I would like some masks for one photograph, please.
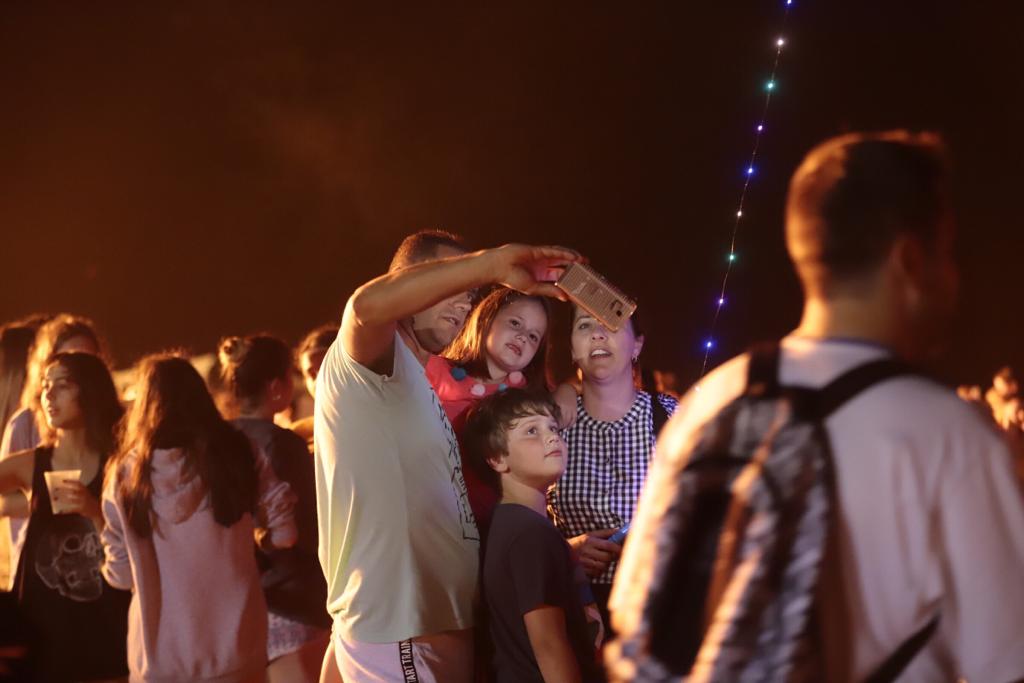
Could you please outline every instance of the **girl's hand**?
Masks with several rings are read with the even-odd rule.
[[[97,530],[102,529],[102,514],[99,500],[79,481],[66,478],[55,487],[52,494],[55,501],[60,503],[62,507],[62,514],[78,514],[93,520],[94,524],[98,521]]]

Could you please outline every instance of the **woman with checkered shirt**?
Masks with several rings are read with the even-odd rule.
[[[660,393],[655,397],[636,387],[635,367],[645,340],[636,314],[616,332],[612,332],[581,308],[575,308],[573,316],[571,347],[573,360],[581,375],[583,392],[578,396],[562,387],[557,393],[566,428],[563,435],[568,445],[568,465],[565,473],[549,492],[549,506],[556,525],[568,540],[581,567],[590,579],[595,600],[601,612],[606,632],[610,634],[607,605],[621,544],[608,539],[631,521],[646,476],[658,429],[676,409],[676,399]]]

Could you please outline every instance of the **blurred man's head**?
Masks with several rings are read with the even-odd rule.
[[[788,249],[804,288],[806,297],[829,305],[841,300],[873,302],[912,355],[925,354],[945,337],[954,308],[958,282],[953,253],[954,224],[950,191],[950,168],[945,147],[936,135],[894,131],[874,134],[850,134],[827,141],[810,152],[792,178],[787,202],[786,233]]]
[[[472,293],[467,292],[454,295],[415,315],[408,321],[409,329],[421,346],[432,354],[440,353],[460,332],[472,307]],[[405,238],[396,251],[389,268],[389,272],[419,264],[465,254],[467,250],[455,234],[439,230],[428,230],[415,233]]]

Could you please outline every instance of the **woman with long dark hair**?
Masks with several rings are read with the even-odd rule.
[[[133,681],[263,681],[266,665],[267,612],[253,549],[254,536],[263,549],[290,547],[296,540],[289,486],[278,481],[265,457],[255,451],[247,438],[221,417],[200,375],[186,359],[172,355],[154,355],[141,361],[138,371],[137,397],[129,414],[121,449],[109,469],[103,496],[103,514],[107,524],[102,537],[106,558],[102,573],[112,585],[133,590],[128,630],[128,663]]]
[[[22,392],[19,411],[12,416],[6,424],[1,456],[35,447],[39,443],[41,434],[46,430],[46,419],[41,409],[41,387],[44,369],[54,354],[66,352],[83,352],[103,357],[103,345],[92,322],[84,317],[67,314],[59,314],[41,324],[32,345],[27,366],[27,374]]]
[[[86,353],[59,353],[44,366],[40,386],[41,407],[46,419],[41,447],[17,453],[0,462],[0,493],[17,489],[32,496],[25,544],[14,580],[22,620],[27,626],[31,670],[39,681],[107,680],[127,675],[125,640],[129,594],[113,589],[99,574],[103,556],[98,534],[104,528],[99,499],[102,486],[104,468],[115,447],[115,427],[123,413],[109,371],[101,359]]]
[[[79,351],[103,357],[103,345],[91,321],[83,317],[62,313],[40,323],[29,353],[19,408],[6,422],[0,447],[0,460],[11,454],[36,448],[40,444],[47,427],[46,418],[41,407],[41,387],[44,369],[53,355],[57,353]],[[25,539],[26,527],[25,519],[29,513],[28,499],[19,491],[4,496],[2,503],[2,514],[8,516],[9,531],[10,565],[15,567]]]
[[[231,392],[237,418],[232,421],[268,458],[277,477],[288,483],[296,497],[295,517],[299,540],[293,548],[260,553],[262,584],[269,611],[268,650],[268,682],[273,683],[316,682],[328,643],[331,621],[326,609],[327,586],[317,555],[316,493],[313,459],[303,439],[290,430],[279,427],[273,421],[274,415],[289,407],[294,396],[292,350],[282,341],[267,334],[244,337],[229,337],[221,341],[219,352],[224,384]]]

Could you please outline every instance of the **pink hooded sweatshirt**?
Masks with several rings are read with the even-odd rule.
[[[106,557],[101,573],[113,587],[133,590],[128,619],[128,664],[131,681],[164,682],[200,681],[233,682],[264,680],[266,663],[267,613],[254,553],[254,525],[269,536],[263,542],[282,549],[295,544],[297,534],[292,514],[294,498],[287,484],[277,480],[265,456],[256,450],[259,473],[259,498],[257,520],[247,513],[229,529],[215,522],[208,498],[198,477],[187,478],[182,471],[183,458],[181,449],[156,449],[152,458],[153,511],[156,523],[151,538],[140,538],[131,528],[116,492],[125,469],[121,467],[107,480],[101,505],[106,524],[102,537]]]

